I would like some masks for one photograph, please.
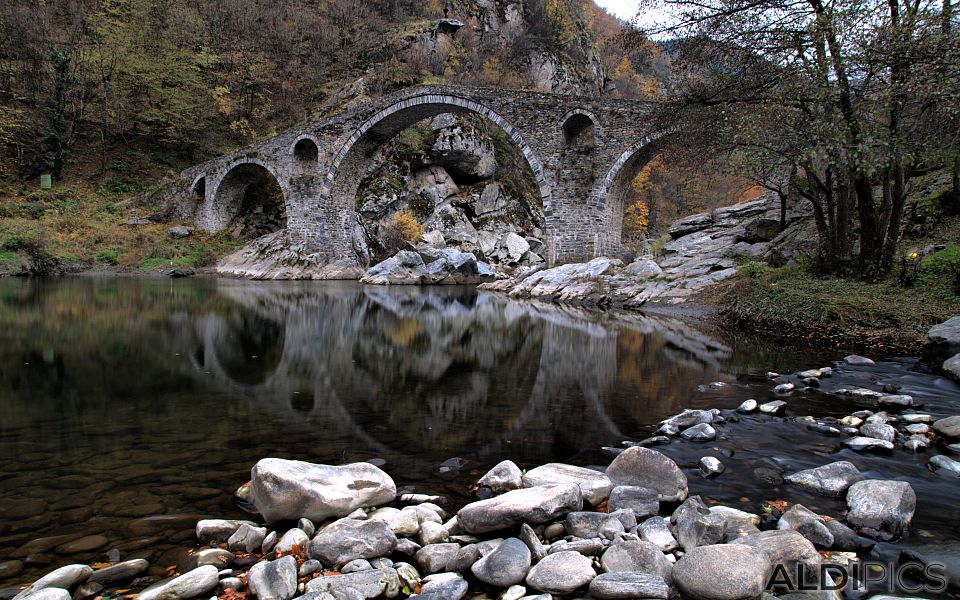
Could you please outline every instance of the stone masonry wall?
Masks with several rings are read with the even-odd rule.
[[[231,221],[241,187],[233,177],[228,185],[222,185],[232,169],[245,164],[259,164],[276,178],[285,197],[288,229],[296,238],[312,242],[329,262],[354,259],[352,232],[356,222],[355,195],[360,181],[370,168],[372,158],[381,145],[407,127],[423,119],[447,112],[473,112],[488,118],[507,133],[522,152],[536,178],[544,204],[546,257],[551,265],[618,253],[622,215],[621,195],[609,193],[612,188],[634,176],[636,165],[630,159],[657,136],[648,129],[649,102],[581,97],[508,90],[441,86],[419,86],[373,101],[367,101],[342,114],[298,127],[182,172],[166,191],[179,219],[192,221],[200,228],[212,231],[223,229]],[[572,142],[564,127],[572,117],[583,123],[593,122],[592,133]],[[299,156],[293,150],[300,140],[310,140],[317,148],[316,158]]]

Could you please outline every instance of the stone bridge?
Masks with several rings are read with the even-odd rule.
[[[624,196],[634,175],[651,153],[659,134],[649,129],[650,102],[582,97],[497,89],[419,85],[373,101],[365,100],[343,113],[301,126],[184,171],[169,189],[178,217],[208,231],[222,231],[244,207],[244,199],[250,188],[275,178],[283,195],[286,233],[294,242],[310,245],[319,261],[342,264],[359,263],[352,240],[357,222],[356,195],[361,180],[372,171],[375,156],[380,147],[408,126],[443,113],[477,113],[504,130],[524,155],[539,188],[545,214],[545,257],[550,265],[586,259],[619,253]]]

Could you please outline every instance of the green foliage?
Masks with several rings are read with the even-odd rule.
[[[671,237],[667,234],[663,234],[651,244],[651,253],[656,256],[661,256],[665,246],[669,241]]]
[[[102,184],[99,189],[99,193],[104,197],[112,195],[118,196],[142,190],[142,185],[130,181],[122,177],[111,177]]]
[[[916,279],[915,285],[947,299],[953,298],[960,300],[960,288],[956,287],[960,279],[960,247],[954,244],[950,244],[946,248],[921,259]]]
[[[821,348],[830,347],[847,350],[870,349],[874,352],[917,352],[925,339],[928,328],[960,311],[960,297],[946,298],[935,290],[923,287],[904,288],[892,280],[869,282],[855,279],[814,277],[797,266],[766,270],[762,276],[754,278],[739,278],[720,294],[719,302],[723,309],[723,315],[738,326],[780,339],[789,339]]]
[[[117,265],[119,262],[119,255],[117,251],[112,249],[105,249],[98,251],[95,255],[95,260],[98,262],[110,265]]]
[[[17,260],[17,256],[12,252],[4,251],[0,251],[0,262],[7,263],[13,262]]]
[[[433,131],[425,123],[419,123],[404,130],[397,136],[396,143],[396,152],[398,157],[402,160],[408,162],[420,156],[428,149],[432,146],[435,138]]]
[[[753,279],[758,279],[763,276],[766,270],[764,263],[757,261],[750,261],[743,265],[738,271],[741,276]]]

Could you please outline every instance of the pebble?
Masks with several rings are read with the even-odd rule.
[[[699,465],[702,473],[707,477],[723,473],[725,469],[725,465],[718,459],[714,457],[702,457],[699,462]]]
[[[737,409],[738,412],[746,414],[752,413],[758,411],[758,402],[754,399],[748,399],[743,402]]]
[[[882,450],[891,451],[895,448],[892,443],[888,441],[869,437],[858,436],[844,440],[843,444],[848,447],[858,452],[870,450]]]
[[[766,414],[776,414],[782,411],[786,406],[786,402],[779,400],[774,401],[762,404],[759,408],[760,411]]]

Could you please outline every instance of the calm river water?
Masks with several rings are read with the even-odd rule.
[[[268,456],[336,463],[377,459],[403,489],[447,495],[454,506],[467,500],[471,483],[490,466],[509,457],[525,468],[552,461],[605,466],[612,459],[607,448],[647,436],[659,420],[685,408],[733,408],[749,396],[764,401],[771,395],[765,374],[823,366],[840,357],[792,353],[755,339],[716,339],[676,319],[607,315],[506,300],[467,288],[387,289],[336,283],[260,283],[225,280],[86,278],[0,281],[0,562],[15,558],[26,563],[25,570],[0,581],[0,587],[21,583],[62,563],[101,561],[109,548],[118,548],[124,558],[147,557],[158,570],[175,562],[193,541],[193,524],[202,516],[245,517],[231,498],[258,459]],[[960,481],[928,472],[923,455],[860,456],[794,422],[757,416],[721,428],[721,439],[712,444],[676,443],[660,448],[688,470],[691,492],[756,512],[764,500],[782,498],[839,517],[844,504],[770,481],[769,471],[790,471],[847,458],[872,477],[902,478],[913,483],[921,500],[912,530],[902,544],[880,546],[880,552],[912,551],[960,564]],[[894,360],[856,371],[840,369],[838,376],[862,384],[899,383],[937,415],[960,413],[960,388],[941,379],[909,372],[909,361]],[[842,416],[862,407],[813,392],[789,399],[789,415]],[[721,456],[728,471],[716,479],[701,479],[695,469],[699,456]],[[71,539],[102,534],[109,544],[72,553]],[[702,392],[698,386],[716,380],[729,384]]]

